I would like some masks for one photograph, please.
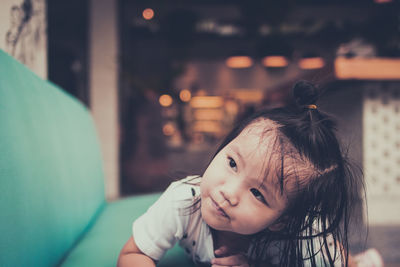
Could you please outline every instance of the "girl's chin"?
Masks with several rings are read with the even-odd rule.
[[[227,229],[226,228],[226,221],[222,221],[221,218],[220,218],[208,210],[202,205],[201,211],[202,215],[202,219],[204,220],[207,225],[216,230],[223,231],[229,230]]]

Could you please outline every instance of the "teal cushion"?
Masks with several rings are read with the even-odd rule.
[[[24,66],[7,54],[0,50],[0,212],[0,266],[55,266],[89,227],[93,220],[105,204],[104,195],[104,180],[100,150],[93,122],[87,109],[76,100],[54,85],[41,79]]]
[[[71,252],[62,264],[63,267],[88,266],[106,266],[110,267],[116,265],[119,253],[123,246],[130,237],[132,233],[132,225],[133,221],[146,211],[149,206],[156,201],[160,194],[150,194],[148,195],[136,196],[109,203],[101,214],[93,227],[84,237],[81,241]],[[183,266],[195,266],[188,258],[180,247],[176,246],[169,251],[159,263],[158,266],[170,267]]]

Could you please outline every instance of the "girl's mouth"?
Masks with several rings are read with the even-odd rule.
[[[213,207],[214,207],[219,215],[224,217],[229,218],[229,217],[225,212],[215,201],[211,199]]]

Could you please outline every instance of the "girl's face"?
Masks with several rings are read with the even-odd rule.
[[[249,125],[233,140],[218,153],[207,168],[201,180],[201,209],[202,217],[209,226],[217,230],[234,232],[240,234],[247,235],[256,233],[264,229],[278,227],[277,220],[283,212],[287,204],[285,196],[281,194],[275,171],[265,170],[270,166],[275,164],[266,164],[266,159],[274,160],[270,156],[275,138],[275,129],[266,134],[264,133],[265,127],[275,128],[273,122],[266,119]]]

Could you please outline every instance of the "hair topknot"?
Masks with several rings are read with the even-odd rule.
[[[317,101],[319,97],[319,91],[317,87],[313,84],[310,82],[302,80],[296,83],[293,88],[293,96],[296,103],[299,107],[303,107],[306,105],[316,104]]]

